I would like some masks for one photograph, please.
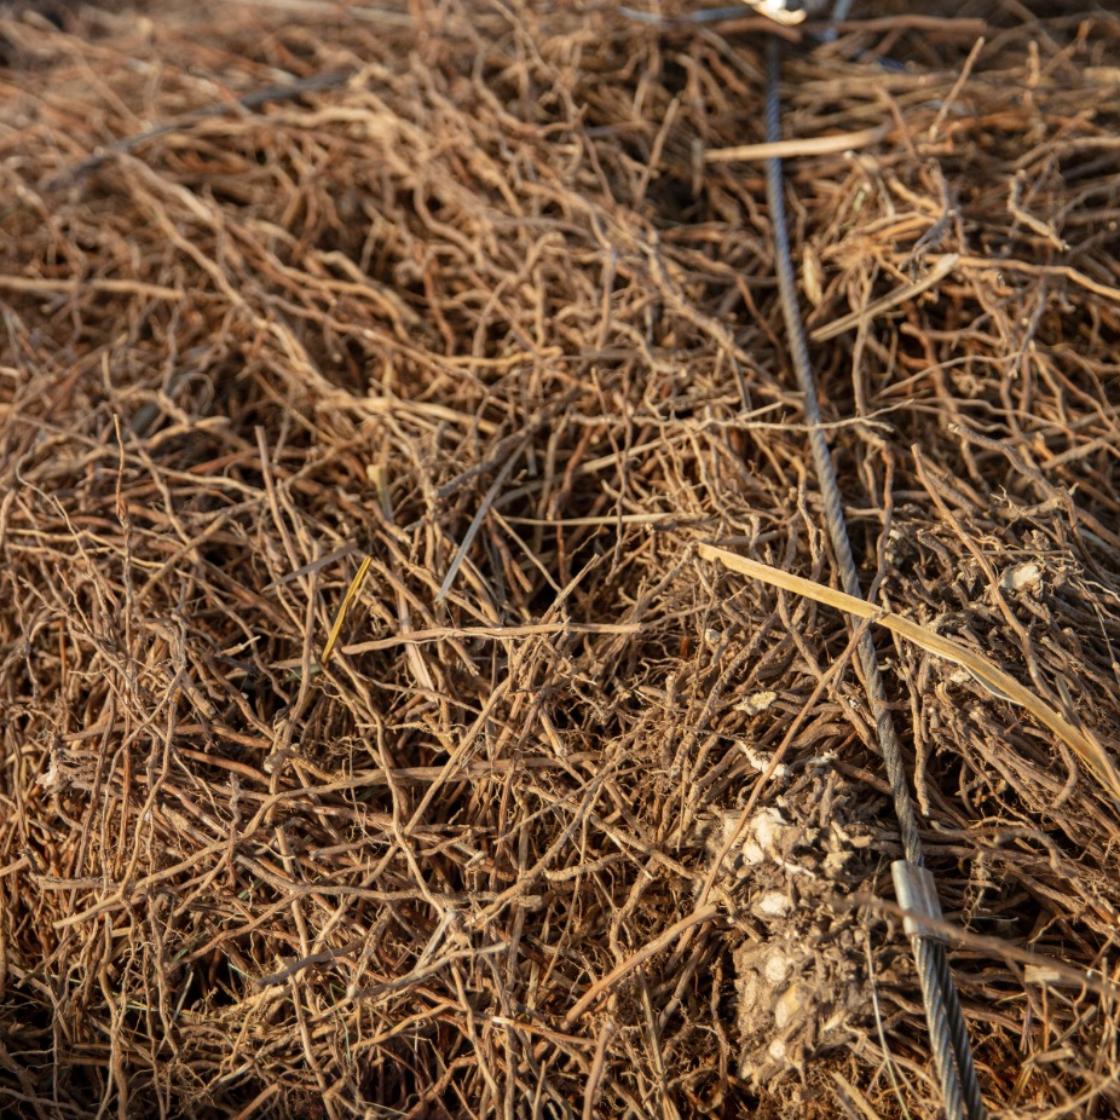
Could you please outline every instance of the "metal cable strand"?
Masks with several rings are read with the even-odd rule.
[[[817,391],[800,313],[785,212],[781,159],[767,160],[767,188],[781,301],[794,368],[803,397],[812,455],[823,498],[828,529],[846,594],[864,598],[850,544],[841,495],[823,429]],[[944,947],[939,940],[914,935],[912,942],[944,1104],[949,1120],[983,1120],[985,1113],[957,990],[951,976]],[[899,823],[905,859],[917,868],[925,866],[917,820],[902,759],[902,751],[888,707],[873,640],[868,631],[858,644],[858,656]],[[775,37],[769,43],[766,117],[768,142],[781,140],[780,71],[780,47]]]
[[[954,1053],[965,1099],[966,1113],[972,1120],[985,1120],[987,1113],[983,1101],[972,1053],[967,1027],[961,1007],[957,988],[952,976],[945,945],[937,940],[918,938],[916,942],[930,945],[934,951],[934,966],[937,972],[946,1007]]]

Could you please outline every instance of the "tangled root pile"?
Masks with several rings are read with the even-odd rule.
[[[940,1116],[910,947],[889,900],[898,832],[843,616],[703,562],[694,547],[707,540],[825,583],[837,581],[783,337],[761,164],[718,153],[762,140],[763,34],[759,20],[655,27],[611,6],[459,0],[394,7],[272,0],[83,6],[5,5],[0,30],[0,1112],[27,1117]],[[794,141],[853,134],[786,164],[796,252],[826,419],[868,597],[984,653],[1114,752],[1120,737],[1120,264],[1120,18],[1091,4],[915,5],[867,1],[832,46],[790,43],[784,68],[785,132]],[[951,952],[988,1104],[1003,1117],[1107,1116],[1118,1110],[1118,807],[1053,735],[951,665],[877,635],[944,911],[960,931]],[[939,282],[838,332],[828,326],[927,275],[948,252],[959,255]],[[297,97],[237,98],[319,74]]]

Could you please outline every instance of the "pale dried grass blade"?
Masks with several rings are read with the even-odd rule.
[[[865,322],[869,322],[893,308],[911,300],[929,289],[950,273],[960,260],[959,254],[951,253],[941,257],[924,277],[915,282],[899,288],[875,301],[863,309],[857,310],[812,331],[810,336],[813,342],[827,341]]]
[[[1116,801],[1120,803],[1120,776],[1104,748],[1087,732],[1073,725],[1050,705],[999,668],[989,659],[962,646],[950,639],[899,615],[882,611],[869,603],[837,590],[726,550],[702,544],[698,552],[703,559],[718,561],[730,570],[871,621],[896,633],[929,652],[962,667],[996,695],[1022,707],[1069,746],[1089,769],[1100,784]]]
[[[710,150],[703,155],[706,163],[722,163],[744,161],[759,161],[774,158],[790,158],[843,153],[872,145],[885,137],[889,131],[889,126],[882,125],[849,133],[734,146]]]
[[[359,591],[372,563],[372,557],[367,555],[362,561],[346,592],[333,621],[330,631],[321,656],[321,663],[325,666],[328,662],[340,636],[349,608]]]

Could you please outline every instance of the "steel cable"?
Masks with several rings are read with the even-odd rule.
[[[846,593],[863,599],[858,572],[854,562],[838,483],[824,432],[814,376],[800,312],[785,211],[781,158],[770,158],[766,165],[767,189],[781,301],[795,373],[803,398],[813,460],[823,497],[827,527]],[[982,1120],[986,1116],[959,998],[942,941],[914,932],[912,939],[936,1068],[949,1120]],[[914,868],[924,869],[924,859],[915,810],[871,635],[867,631],[858,644],[858,656],[895,807],[906,862]],[[769,42],[766,120],[768,142],[781,140],[780,46],[775,36]]]

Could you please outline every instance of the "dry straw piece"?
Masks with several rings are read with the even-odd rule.
[[[985,657],[942,635],[900,615],[881,610],[872,604],[825,585],[713,546],[701,544],[698,549],[701,558],[718,562],[733,571],[864,619],[900,635],[921,648],[965,669],[995,696],[1023,707],[1073,749],[1104,788],[1120,803],[1120,777],[1104,748],[1086,731],[1073,725],[1053,708]]]
[[[815,582],[830,579],[799,400],[786,362],[761,167],[704,155],[763,143],[763,17],[699,20],[678,0],[645,7],[646,21],[600,4],[275,0],[140,0],[102,5],[20,0],[0,8],[0,1116],[53,1117],[707,1117],[937,1116],[926,1027],[888,873],[900,842],[865,706],[852,682],[849,620],[820,602],[696,562],[695,543],[709,540]],[[888,680],[953,944],[952,963],[992,1112],[1021,1119],[1119,1112],[1120,827],[1110,782],[1090,780],[1088,728],[1111,758],[1120,739],[1120,422],[1116,402],[1120,105],[1108,61],[1120,37],[1110,6],[1061,0],[971,6],[963,19],[935,0],[860,0],[834,44],[813,45],[813,20],[781,29],[794,258],[808,265],[813,330],[843,329],[812,347],[824,416],[863,582],[874,602],[1008,668],[1045,707],[1007,711],[910,640],[895,643]]]

